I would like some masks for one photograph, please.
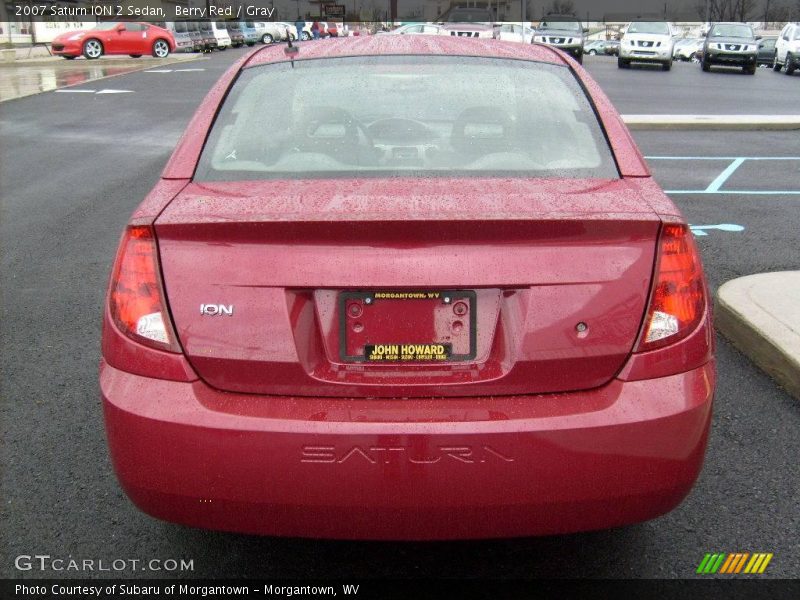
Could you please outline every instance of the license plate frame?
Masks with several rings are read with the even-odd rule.
[[[389,290],[343,291],[339,293],[337,305],[339,319],[339,354],[342,361],[348,363],[360,363],[372,365],[414,365],[429,366],[444,363],[448,364],[468,362],[474,360],[477,354],[477,293],[473,290],[425,290]],[[469,342],[468,352],[453,353],[452,343],[445,340],[377,340],[365,345],[364,352],[356,354],[348,354],[348,304],[353,300],[360,301],[364,312],[381,307],[381,301],[391,300],[393,302],[426,302],[434,306],[454,306],[460,302],[465,302],[468,308],[468,315],[453,317],[469,323],[464,323],[468,328],[467,334]],[[377,345],[436,345],[448,347],[446,357],[442,359],[428,360],[405,359],[377,360],[368,359],[366,347]],[[431,293],[437,296],[430,297]]]

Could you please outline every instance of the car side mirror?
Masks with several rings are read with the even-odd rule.
[[[126,31],[126,28],[124,24],[118,24],[115,29],[119,33]]]
[[[762,36],[758,35],[756,35],[755,38],[757,41],[762,39]]]

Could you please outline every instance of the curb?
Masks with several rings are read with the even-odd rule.
[[[733,131],[782,130],[800,130],[800,115],[648,115],[626,114],[621,117],[630,130],[710,130]]]
[[[800,270],[752,275],[732,280],[720,286],[716,295],[714,320],[717,330],[760,368],[771,376],[789,393],[800,400]]]

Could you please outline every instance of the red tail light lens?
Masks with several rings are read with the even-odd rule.
[[[699,324],[703,316],[706,304],[705,293],[705,283],[701,264],[692,234],[686,225],[668,224],[663,227],[659,240],[658,261],[655,271],[653,288],[642,334],[637,351],[647,351],[673,343],[689,335]]]
[[[158,254],[154,234],[149,226],[132,226],[127,229],[120,246],[110,284],[110,311],[115,324],[125,335],[142,344],[162,350],[180,352],[165,302],[158,261]]]

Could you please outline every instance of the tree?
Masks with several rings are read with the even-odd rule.
[[[575,15],[575,11],[574,2],[571,0],[552,0],[550,7],[546,10],[546,14],[552,14]]]
[[[696,5],[696,9],[701,19],[714,22],[727,21],[737,21],[744,22],[753,20],[760,17],[759,0],[700,0]]]

